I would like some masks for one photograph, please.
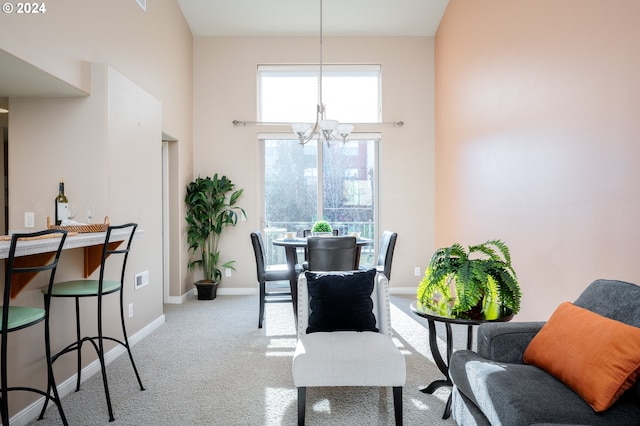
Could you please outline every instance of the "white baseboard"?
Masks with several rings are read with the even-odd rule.
[[[185,302],[190,297],[191,293],[196,289],[193,290],[186,293],[181,296],[169,296],[165,302],[167,304],[181,304]]]
[[[25,426],[38,417],[46,398],[42,397],[33,403],[14,415],[10,420],[11,426]],[[151,333],[165,323],[165,315],[163,314],[136,333],[128,338],[129,343],[132,347]],[[57,385],[58,392],[61,398],[75,391],[77,374],[75,374]],[[100,372],[100,364],[97,359],[82,369],[82,383],[95,374]],[[126,353],[126,349],[121,345],[118,345],[105,354],[105,364],[109,364],[121,355]],[[56,405],[50,402],[49,407]]]
[[[247,287],[240,288],[230,287],[232,288],[219,287],[217,291],[217,295],[230,295],[234,296],[243,295],[257,295],[260,290],[256,287],[247,288]],[[181,296],[171,297],[167,303],[179,304],[184,303],[188,298],[197,298],[197,291],[195,288]],[[389,288],[389,294],[406,295],[415,295],[416,291],[416,287],[392,287]]]

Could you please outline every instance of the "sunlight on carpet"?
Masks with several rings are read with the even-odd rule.
[[[223,296],[213,301],[186,300],[182,305],[165,305],[166,323],[134,346],[133,351],[146,389],[143,393],[136,386],[127,357],[122,355],[107,366],[117,425],[147,424],[156,426],[193,425],[288,425],[297,423],[297,390],[293,384],[291,365],[296,343],[296,331],[291,303],[267,304],[263,329],[257,329],[258,295],[240,296]],[[408,310],[410,298],[392,297],[391,318],[395,342],[405,356],[407,364],[407,382],[403,390],[405,425],[455,426],[454,420],[441,420],[449,389],[441,388],[432,396],[419,391],[434,380],[441,379],[442,375],[434,363],[429,349],[427,325]],[[390,388],[346,387],[307,388],[307,424],[328,426],[335,425],[364,426],[393,424],[393,396]],[[81,392],[71,392],[63,398],[63,405],[70,424],[95,425],[108,425],[100,374],[87,378]],[[28,423],[34,426],[60,425],[56,410],[48,409],[45,419]]]

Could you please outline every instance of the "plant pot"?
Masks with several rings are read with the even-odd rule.
[[[331,232],[312,232],[312,236],[321,237],[329,236],[333,236],[333,233]]]
[[[212,300],[216,298],[219,282],[203,282],[199,281],[194,283],[197,289],[197,300]]]

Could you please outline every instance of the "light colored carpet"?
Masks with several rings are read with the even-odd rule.
[[[146,391],[140,391],[127,357],[122,355],[107,367],[116,422],[109,423],[100,375],[94,375],[83,384],[81,391],[63,397],[63,406],[70,425],[114,425],[295,425],[297,420],[296,390],[292,383],[291,362],[296,341],[291,304],[267,304],[264,329],[257,329],[258,296],[252,296],[220,296],[212,301],[189,300],[183,305],[165,305],[166,323],[132,348]],[[397,344],[407,357],[407,380],[403,396],[405,425],[455,425],[454,420],[441,420],[449,389],[444,387],[431,396],[418,390],[442,376],[433,361],[429,349],[426,322],[410,313],[408,308],[412,298],[408,296],[392,296],[392,324]],[[307,393],[307,425],[393,425],[392,389],[366,388],[308,388]],[[59,425],[60,421],[56,408],[50,406],[44,420],[31,422],[34,426]]]

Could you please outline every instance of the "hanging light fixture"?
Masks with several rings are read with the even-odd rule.
[[[323,140],[329,144],[334,141],[341,141],[345,143],[346,139],[353,130],[354,126],[350,124],[342,124],[335,120],[330,120],[326,119],[326,110],[322,98],[323,70],[322,46],[323,42],[323,0],[320,0],[320,53],[319,70],[318,99],[315,124],[305,123],[292,123],[291,126],[301,145],[304,145],[311,140],[318,136],[319,140]]]

